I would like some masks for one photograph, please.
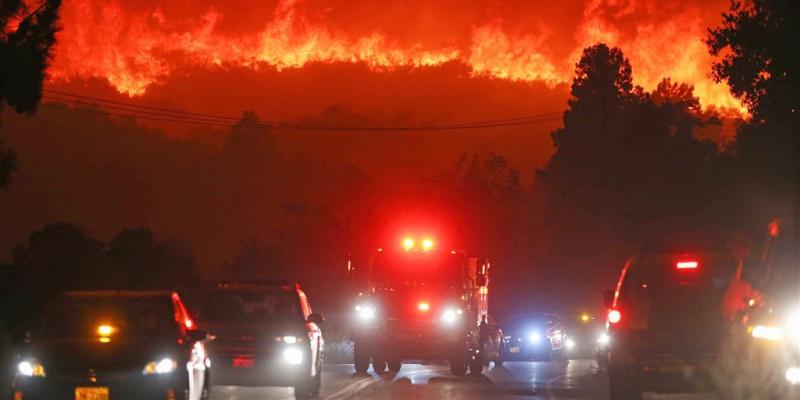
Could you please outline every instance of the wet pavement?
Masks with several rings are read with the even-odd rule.
[[[453,400],[494,399],[554,399],[559,400],[608,399],[606,375],[596,367],[594,360],[572,360],[545,362],[507,362],[504,367],[489,368],[480,376],[454,377],[446,364],[405,364],[399,373],[355,375],[352,365],[325,365],[323,377],[323,388],[320,398],[330,400],[385,399],[434,399]],[[246,400],[293,399],[293,388],[283,388],[215,387],[212,391],[212,400]],[[699,394],[645,394],[645,400],[697,400],[714,399],[715,396]]]

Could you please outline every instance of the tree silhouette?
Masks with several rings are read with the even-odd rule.
[[[797,47],[800,36],[800,4],[790,0],[754,0],[749,2],[732,1],[728,12],[723,15],[722,26],[709,30],[707,41],[710,53],[723,58],[712,66],[712,77],[728,84],[733,95],[742,100],[752,115],[752,121],[740,128],[733,147],[740,160],[743,173],[741,192],[745,198],[743,202],[758,203],[761,207],[750,207],[752,212],[759,208],[764,209],[752,216],[760,224],[776,216],[794,219],[800,229],[800,213],[796,212],[800,191],[800,58]]]
[[[16,165],[16,156],[14,152],[10,149],[4,148],[2,140],[0,140],[0,188],[3,188],[7,186],[10,180],[11,171],[12,172]]]
[[[35,316],[37,311],[58,293],[67,290],[118,289],[175,289],[186,288],[194,283],[194,259],[191,253],[178,243],[157,239],[153,233],[146,229],[124,229],[112,238],[110,242],[105,243],[88,236],[76,226],[63,223],[47,225],[32,234],[27,243],[14,249],[12,256],[12,264],[1,274],[16,286],[2,293],[13,295],[14,301],[4,302],[0,310],[2,318],[14,322]]]
[[[194,260],[191,254],[178,243],[159,241],[151,231],[143,228],[122,230],[109,242],[106,250],[104,276],[102,286],[109,288],[148,289],[173,289],[188,283],[192,275]]]
[[[55,33],[57,29],[57,21],[61,0],[45,0],[39,8],[31,11],[23,0],[3,0],[0,4],[0,112],[6,102],[18,112],[33,113],[40,101],[45,70],[50,58],[50,51],[55,42]],[[0,188],[8,184],[9,176],[15,165],[15,153],[3,148],[0,140]]]
[[[453,239],[473,252],[494,255],[512,241],[504,238],[504,234],[515,231],[514,226],[520,223],[523,189],[518,171],[511,167],[505,158],[494,153],[484,154],[462,154],[453,167],[431,177],[425,178],[420,190],[435,202],[434,207],[451,216],[452,229],[458,233],[458,237]]]
[[[274,279],[290,279],[286,276],[286,272],[282,259],[283,255],[281,249],[276,246],[271,246],[254,239],[244,245],[234,259],[227,264],[224,269],[226,279],[232,280]]]
[[[61,291],[70,288],[88,288],[95,287],[101,279],[103,269],[101,259],[103,247],[102,243],[86,235],[78,228],[69,224],[58,223],[45,226],[31,235],[27,244],[14,249],[12,256],[13,264],[21,276],[22,286],[17,292],[22,300],[19,305],[33,316],[36,310]]]
[[[525,192],[520,175],[505,158],[495,153],[481,154],[461,154],[454,166],[432,177],[425,179],[420,190],[434,206],[432,217],[448,216],[450,220],[446,221],[445,229],[451,236],[451,244],[463,246],[472,255],[489,257],[497,267],[492,276],[499,286],[510,287],[529,271],[527,263],[523,262],[529,222],[524,209]],[[509,295],[502,295],[495,298],[499,311],[514,300],[519,301],[519,297],[514,299]]]
[[[548,187],[553,218],[559,225],[579,227],[588,224],[585,218],[605,220],[629,239],[641,239],[673,226],[701,212],[701,204],[708,201],[709,168],[716,160],[716,149],[712,143],[699,141],[693,135],[693,128],[703,123],[692,87],[663,80],[652,94],[632,85],[632,69],[619,49],[599,44],[586,49],[576,68],[568,109],[564,114],[564,126],[552,133],[556,151],[538,177]]]
[[[797,23],[800,18],[800,4],[791,0],[755,0],[747,2],[732,1],[728,12],[723,14],[723,22],[721,27],[709,30],[707,41],[711,54],[723,57],[712,66],[712,75],[718,81],[726,81],[736,97],[742,99],[756,119],[770,120],[774,122],[789,121],[796,123],[800,115],[800,60],[797,50],[800,27]]]

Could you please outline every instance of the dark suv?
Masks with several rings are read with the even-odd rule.
[[[690,390],[701,389],[688,384],[701,385],[708,381],[708,374],[716,358],[719,344],[725,332],[725,323],[721,312],[724,295],[737,264],[729,257],[715,252],[679,249],[668,251],[652,250],[644,252],[628,261],[622,270],[615,290],[606,292],[606,304],[609,308],[607,327],[610,340],[607,352],[610,399],[639,399],[643,390],[673,390],[677,387]]]
[[[259,386],[294,386],[296,398],[307,398],[317,396],[320,390],[323,349],[324,344],[319,325],[323,320],[322,316],[312,312],[308,299],[299,286],[276,283],[225,283],[215,287],[209,292],[199,319],[212,337],[207,346],[209,357],[215,369],[211,377],[212,385]]]
[[[16,370],[11,397],[15,399],[86,399],[103,400],[114,399],[166,399],[199,400],[209,398],[207,379],[210,365],[204,348],[205,333],[197,329],[177,293],[166,291],[87,291],[66,293],[45,309],[42,321],[16,352]]]

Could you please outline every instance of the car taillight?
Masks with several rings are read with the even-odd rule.
[[[697,269],[699,264],[697,261],[693,260],[688,260],[684,261],[680,261],[676,263],[676,268],[681,270],[692,269]]]
[[[607,317],[609,323],[614,324],[616,324],[620,322],[622,317],[620,311],[616,310],[610,310]]]

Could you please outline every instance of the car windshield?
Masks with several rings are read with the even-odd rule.
[[[466,265],[464,255],[438,252],[427,253],[423,252],[382,252],[374,257],[371,270],[371,281],[378,285],[419,285],[453,287],[459,287],[463,284],[462,279],[462,274]]]
[[[36,336],[47,338],[53,337],[62,338],[91,338],[102,336],[137,338],[158,337],[178,334],[172,302],[169,298],[133,298],[99,297],[97,298],[78,298],[59,301],[48,308]],[[112,330],[112,334],[106,335],[99,331],[103,325]]]
[[[527,316],[518,316],[510,319],[506,325],[505,329],[509,331],[516,331],[532,329],[539,329],[544,327],[547,322],[548,318],[542,315],[529,315]]]
[[[201,313],[202,320],[209,322],[232,322],[243,323],[254,322],[258,323],[278,321],[297,320],[302,317],[298,296],[289,290],[276,289],[278,290],[244,290],[240,291],[230,290],[213,291],[208,297]]]

